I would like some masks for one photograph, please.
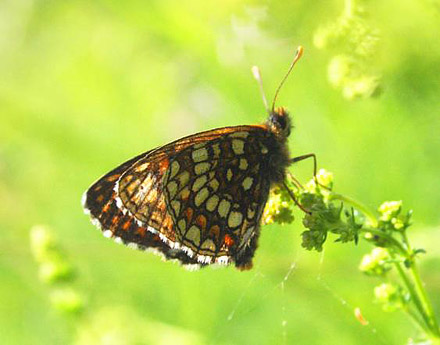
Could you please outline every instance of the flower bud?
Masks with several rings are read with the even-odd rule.
[[[48,260],[51,255],[51,251],[55,248],[55,242],[53,237],[45,226],[41,225],[36,225],[31,228],[30,234],[31,250],[37,262],[42,262]]]
[[[379,220],[386,221],[391,221],[392,218],[397,216],[400,212],[402,207],[402,201],[387,201],[382,204],[378,209],[381,215]]]
[[[396,286],[389,283],[384,283],[374,288],[374,292],[377,302],[381,304],[384,311],[391,312],[400,309],[402,309],[407,302],[409,298],[405,298],[404,293],[402,288]]]
[[[388,249],[378,247],[373,249],[371,253],[364,256],[359,267],[360,270],[366,274],[370,275],[381,276],[391,269],[391,268],[387,261],[391,259],[387,250]]]
[[[83,309],[84,305],[83,299],[81,297],[74,289],[70,288],[58,288],[52,291],[51,290],[50,298],[52,305],[61,312],[74,314],[79,313]]]

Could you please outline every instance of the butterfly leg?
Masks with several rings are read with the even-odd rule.
[[[317,185],[319,184],[317,180],[317,159],[315,154],[313,153],[309,153],[311,154],[307,154],[292,158],[290,161],[291,164],[310,158],[313,158],[314,165],[313,170],[313,176],[314,180]],[[300,209],[306,213],[311,214],[311,212],[310,211],[305,209],[299,202],[296,197],[294,193],[290,190],[285,182],[283,182],[283,184],[285,188],[288,192],[290,196],[295,203]],[[301,185],[298,180],[292,176],[294,175],[291,175],[291,177],[295,183],[297,183],[300,187]]]
[[[321,187],[327,190],[331,190],[328,187],[323,185],[318,182],[317,175],[317,159],[315,154],[314,153],[310,153],[310,154],[303,155],[296,157],[292,158],[290,161],[291,164],[310,158],[313,158],[314,163],[313,174],[313,178],[315,182],[316,185]]]
[[[309,153],[311,154],[307,154],[292,158],[291,160],[290,158],[290,164],[292,164],[309,158],[313,158],[314,163],[313,174],[315,182],[317,183],[317,177],[316,179],[317,173],[317,159],[315,154],[313,153]]]
[[[284,187],[287,191],[294,202],[302,211],[306,213],[311,214],[311,212],[303,207],[299,202],[296,197],[294,193],[290,189],[287,185],[285,181],[283,181],[283,185]]]
[[[303,185],[300,182],[290,171],[287,171],[287,173],[289,177],[292,181],[296,188],[300,189],[304,189]]]

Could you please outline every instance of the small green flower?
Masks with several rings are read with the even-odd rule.
[[[30,234],[31,250],[37,262],[42,262],[46,261],[50,259],[52,255],[52,253],[56,246],[55,241],[53,237],[47,227],[42,225],[36,225],[31,228]]]
[[[342,87],[344,84],[347,78],[349,78],[354,65],[353,59],[348,56],[344,55],[337,55],[332,58],[328,66],[328,78],[331,85],[335,87]]]
[[[39,274],[40,280],[49,286],[49,298],[54,308],[67,314],[78,314],[84,308],[84,303],[82,298],[71,285],[74,276],[72,267],[66,259],[61,249],[57,244],[48,227],[39,225],[32,228],[30,234],[30,240],[31,249],[38,264]]]
[[[395,311],[404,308],[409,301],[408,293],[407,295],[402,288],[389,283],[384,283],[374,288],[374,292],[377,302],[381,304],[384,311],[389,312]]]
[[[84,303],[83,299],[74,289],[67,287],[62,287],[54,289],[50,292],[50,300],[53,306],[58,310],[65,313],[72,314],[77,314],[82,311],[84,307]]]
[[[375,75],[359,75],[361,76],[351,78],[346,80],[342,88],[343,95],[346,99],[350,99],[350,100],[362,97],[369,97],[373,96],[378,93],[379,87],[379,77]]]
[[[364,256],[359,267],[361,271],[369,275],[382,276],[392,268],[389,263],[390,257],[388,250],[384,248],[377,247],[372,250],[371,254],[364,255]]]
[[[284,224],[293,223],[294,219],[292,207],[292,201],[290,197],[285,190],[279,188],[275,188],[277,189],[272,190],[262,216],[262,222],[267,225],[274,223]]]
[[[316,30],[313,40],[314,45],[319,49],[325,49],[332,50],[336,54],[330,61],[328,68],[328,78],[331,85],[341,90],[344,97],[350,99],[371,97],[379,94],[380,78],[377,74],[372,71],[372,60],[376,53],[380,35],[378,30],[371,27],[366,19],[365,11],[360,7],[358,2],[352,1],[346,1],[342,14],[333,22],[320,27]]]
[[[73,272],[72,266],[63,260],[52,260],[50,261],[46,261],[41,263],[39,267],[39,277],[44,283],[51,284],[62,281],[66,281],[72,278]]]
[[[67,261],[57,244],[49,229],[45,226],[41,225],[37,225],[32,228],[30,233],[31,249],[34,255],[35,259],[39,265],[39,277],[44,283],[51,284],[62,281],[66,281],[72,278],[73,274],[73,270],[71,266]]]
[[[317,173],[316,177],[316,181],[315,182],[315,178],[310,179],[304,187],[305,191],[314,194],[320,194],[326,197],[333,187],[333,173],[329,172],[324,169],[320,169]],[[316,182],[317,181],[319,185],[317,189]]]
[[[388,201],[383,203],[382,203],[378,209],[378,210],[380,214],[380,220],[383,221],[391,221],[392,218],[397,216],[401,211],[402,207],[402,201]]]
[[[391,222],[396,230],[402,230],[400,229],[404,228],[405,224],[402,218],[400,217],[395,217],[391,219]]]
[[[317,176],[318,183],[322,186],[331,190],[333,187],[333,183],[334,177],[333,173],[328,171],[324,169],[320,169],[318,172],[316,178]]]
[[[401,232],[407,229],[411,224],[411,219],[412,211],[409,211],[405,214],[402,213],[402,201],[387,201],[382,204],[378,209],[380,214],[379,219],[379,225],[383,230],[392,232],[396,230]]]

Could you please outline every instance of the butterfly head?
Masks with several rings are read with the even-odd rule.
[[[289,115],[285,108],[279,107],[270,112],[270,114],[267,123],[271,131],[280,136],[286,139],[290,135],[291,129],[291,120]]]

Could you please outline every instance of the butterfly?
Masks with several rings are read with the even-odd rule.
[[[190,269],[213,264],[227,265],[233,263],[240,270],[250,269],[259,238],[261,218],[271,188],[277,185],[285,185],[286,168],[294,162],[311,157],[315,158],[314,153],[290,159],[287,142],[291,129],[291,121],[288,113],[283,107],[275,108],[275,101],[280,89],[302,52],[300,46],[288,71],[277,90],[270,111],[262,89],[261,76],[254,68],[254,74],[259,82],[266,108],[270,116],[264,124],[224,127],[194,134],[141,154],[122,164],[99,179],[84,193],[82,202],[85,212],[90,215],[92,222],[103,231],[104,236],[137,249],[153,251],[168,260],[176,260]]]

